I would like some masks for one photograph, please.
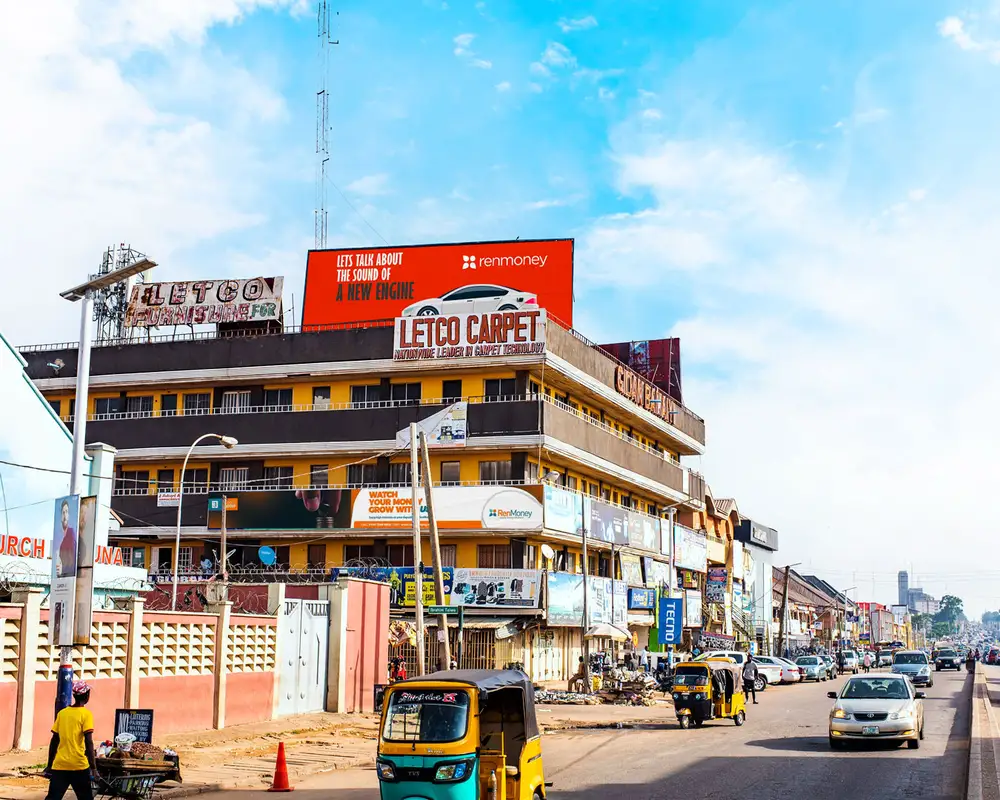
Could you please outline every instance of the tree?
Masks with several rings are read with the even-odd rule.
[[[935,621],[932,626],[931,633],[933,638],[938,639],[946,638],[948,636],[953,632],[953,627],[951,623],[940,621]]]
[[[982,614],[981,620],[983,625],[996,625],[1000,624],[1000,611],[987,611]]]
[[[964,618],[963,602],[959,597],[952,595],[946,595],[942,598],[940,610],[934,616],[935,627],[939,624],[947,624],[949,633],[953,632],[956,628],[958,622]]]

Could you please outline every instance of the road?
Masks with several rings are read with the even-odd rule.
[[[917,751],[882,744],[873,748],[831,752],[827,742],[828,691],[839,688],[843,681],[770,688],[759,696],[760,705],[750,707],[746,725],[739,729],[730,722],[708,723],[703,729],[678,730],[671,711],[661,725],[639,730],[569,731],[545,735],[543,748],[547,780],[555,783],[549,795],[554,800],[655,800],[683,797],[687,800],[726,800],[740,796],[754,800],[786,800],[805,797],[809,800],[843,800],[851,798],[962,800],[964,793],[968,757],[969,681],[965,673],[938,673],[925,701],[925,740]],[[297,786],[296,796],[316,794],[316,800],[378,800],[377,780],[372,770],[334,772],[310,778]],[[210,800],[271,800],[273,795],[247,791],[219,793]]]

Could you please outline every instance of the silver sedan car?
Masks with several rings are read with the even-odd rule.
[[[924,693],[915,690],[910,681],[900,675],[871,674],[850,677],[840,692],[829,692],[828,696],[836,701],[830,714],[829,729],[830,748],[838,749],[850,741],[905,741],[910,749],[918,749],[924,736]]]

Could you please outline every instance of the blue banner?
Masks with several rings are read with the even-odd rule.
[[[655,592],[651,589],[630,588],[628,591],[628,606],[630,610],[637,609],[645,609],[652,610],[655,606]]]
[[[659,600],[658,627],[658,642],[662,645],[677,645],[681,643],[683,630],[683,600],[679,598],[661,598]]]

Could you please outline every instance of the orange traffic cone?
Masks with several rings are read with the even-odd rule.
[[[289,784],[289,779],[285,754],[284,743],[279,741],[276,764],[272,785],[267,791],[272,792],[289,792],[294,790]]]

